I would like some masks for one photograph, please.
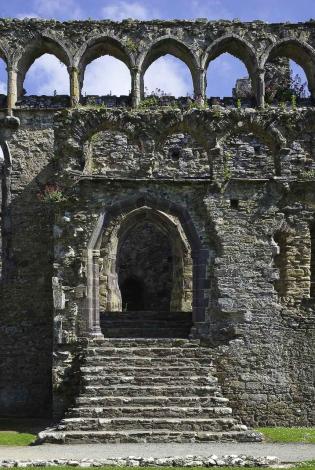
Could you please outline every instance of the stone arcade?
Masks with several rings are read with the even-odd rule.
[[[8,95],[0,101],[0,141],[4,158],[1,167],[1,267],[0,416],[53,416],[58,425],[41,436],[47,440],[63,442],[131,442],[144,441],[253,440],[261,438],[245,426],[270,425],[314,425],[315,168],[315,22],[292,24],[241,23],[237,21],[201,21],[104,21],[64,22],[33,20],[0,20],[0,54],[8,68]],[[159,57],[169,53],[184,61],[191,71],[195,98],[162,103],[149,107],[143,106],[143,76],[148,67]],[[235,107],[232,97],[219,105],[205,106],[206,72],[209,63],[225,51],[243,60],[249,74],[253,96],[247,107]],[[119,59],[129,66],[132,84],[130,97],[100,97],[96,102],[80,95],[86,67],[92,60],[107,53]],[[23,97],[23,80],[34,59],[47,52],[55,55],[68,67],[71,96]],[[275,79],[286,59],[291,58],[305,69],[311,96],[302,106],[265,105],[265,82],[273,69]]]

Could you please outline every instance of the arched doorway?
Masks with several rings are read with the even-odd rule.
[[[181,320],[189,315],[191,325],[196,332],[205,322],[207,265],[209,254],[208,249],[202,245],[193,223],[186,211],[175,205],[147,196],[128,200],[114,205],[102,213],[90,241],[87,253],[88,296],[82,310],[88,311],[90,336],[101,337],[100,312],[107,312],[119,327],[118,314],[126,313],[125,318],[131,319],[128,315],[135,306],[138,312],[145,311],[160,313],[159,319],[155,315],[154,320]],[[147,259],[154,259],[156,272],[149,274],[150,264]],[[137,245],[136,252],[144,250],[139,259],[138,253],[132,263],[133,249]],[[148,301],[148,292],[152,294],[155,282],[160,286]],[[137,262],[142,256],[141,266]]]
[[[148,310],[153,311],[161,310],[164,311],[170,311],[171,298],[173,279],[173,259],[172,246],[169,235],[166,230],[162,230],[160,224],[149,220],[153,218],[150,217],[146,211],[142,216],[149,219],[129,228],[126,233],[122,234],[120,238],[117,253],[117,266],[118,284],[120,289],[122,300],[122,311],[129,311],[133,310],[140,311]]]
[[[136,310],[165,311],[192,311],[192,268],[193,264],[190,245],[178,219],[161,211],[156,211],[147,205],[116,217],[104,232],[100,253],[103,260],[100,273],[100,306],[102,311],[116,311],[133,310],[125,299],[127,295],[132,304],[139,303]],[[132,284],[141,297],[136,300],[130,292]]]

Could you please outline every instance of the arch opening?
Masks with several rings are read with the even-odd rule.
[[[181,60],[169,54],[167,54],[162,57],[157,58],[146,70],[143,79],[143,96],[147,98],[151,96],[166,101],[168,96],[177,98],[182,97],[188,97],[193,95],[193,80],[188,66]]]
[[[81,99],[83,103],[92,104],[105,104],[111,106],[130,105],[131,83],[131,73],[132,61],[129,52],[119,41],[114,38],[108,37],[99,37],[91,39],[85,48],[78,60],[78,66],[81,95]],[[118,103],[114,102],[114,96],[122,98]]]
[[[85,102],[89,104],[94,101],[99,102],[99,100],[95,97],[115,97],[113,96],[129,98],[131,93],[131,78],[130,71],[125,62],[110,55],[106,55],[97,58],[87,64],[82,79],[82,94]]]
[[[0,108],[2,108],[6,107],[7,99],[7,76],[6,63],[0,56]]]
[[[182,337],[187,337],[191,328],[193,328],[193,335],[202,335],[206,320],[206,309],[210,301],[210,291],[207,287],[209,272],[207,268],[210,260],[214,261],[213,254],[206,245],[201,242],[200,234],[186,209],[179,205],[147,193],[127,198],[111,205],[100,214],[88,244],[84,262],[86,266],[87,280],[87,299],[80,301],[78,306],[82,316],[83,323],[86,322],[89,335],[94,338],[103,338],[101,327],[103,314],[100,315],[103,307],[117,324],[117,317],[115,312],[122,312],[122,303],[117,274],[117,260],[118,242],[122,242],[121,235],[128,232],[126,229],[137,225],[143,217],[153,216],[152,222],[158,225],[163,232],[166,228],[172,242],[172,246],[179,255],[175,260],[183,260],[172,264],[178,268],[180,275],[174,275],[174,279],[171,297],[177,299],[177,304],[171,302],[170,311],[181,318],[186,317],[183,322]],[[173,266],[173,274],[177,272]],[[178,290],[178,295],[173,295]]]
[[[60,79],[60,70],[65,70],[60,68],[62,63],[66,68],[70,66],[70,58],[65,48],[56,40],[46,37],[42,37],[31,43],[27,46],[22,56],[17,63],[17,95],[20,99],[24,94],[24,82],[27,74],[30,68],[35,61],[43,56],[46,56],[41,65],[48,77],[48,84],[44,84],[43,86],[49,85],[51,72],[54,71],[54,76],[59,73],[59,80],[58,75],[54,81],[57,85]],[[60,88],[69,89],[69,78],[67,70],[66,71],[66,79],[62,78],[62,88],[59,84]],[[43,81],[43,77],[35,76],[35,78],[39,80],[38,87]],[[50,56],[53,56],[57,61],[53,60]],[[55,88],[53,88],[54,93]]]
[[[172,217],[161,212],[145,207],[131,212],[124,217],[118,219],[110,231],[104,235],[101,253],[103,261],[100,279],[100,302],[101,310],[108,311],[124,311],[133,310],[136,305],[139,310],[172,312],[181,311],[192,311],[192,270],[193,264],[190,246],[182,229]],[[136,292],[130,291],[133,286]]]
[[[29,96],[34,95],[56,96],[65,95],[69,96],[70,92],[69,88],[70,86],[68,71],[66,66],[51,53],[45,53],[35,60],[30,66],[25,76],[25,79],[23,85],[23,95]]]
[[[206,76],[206,93],[207,99],[210,99],[210,104],[213,104],[221,102],[226,105],[238,104],[236,102],[238,99],[240,104],[249,104],[251,105],[255,103],[255,94],[249,74],[248,70],[242,60],[234,56],[230,53],[224,52],[209,63]]]
[[[168,235],[162,232],[160,227],[156,224],[151,222],[144,222],[132,228],[125,234],[118,248],[117,259],[117,265],[118,283],[121,291],[122,301],[122,310],[129,310],[170,311],[172,283],[172,274],[173,266],[172,247]]]
[[[241,79],[240,83],[235,83],[235,94],[239,94],[238,98],[248,102],[253,105],[257,100],[258,85],[257,80],[257,60],[254,52],[251,46],[243,40],[234,36],[229,36],[220,39],[214,42],[207,51],[203,61],[205,70],[211,73],[212,67],[219,68],[218,72],[222,74],[222,84],[226,83],[230,87],[231,83],[231,79],[236,80]],[[229,70],[229,78],[224,72],[224,68]],[[211,89],[207,90],[207,84],[206,86],[207,94],[213,95]],[[229,99],[225,104],[230,104]],[[210,64],[217,60],[216,64]],[[231,74],[231,70],[235,71]]]
[[[160,98],[172,95],[175,97],[186,96],[190,96],[193,92],[196,96],[200,93],[197,61],[195,57],[188,47],[184,43],[172,38],[164,38],[155,43],[147,52],[140,62],[141,76],[140,80],[141,98],[150,95],[156,95]],[[146,82],[144,81],[145,76]]]
[[[265,66],[266,71],[270,74],[265,78],[266,86],[266,101],[270,103],[275,102],[286,102],[292,100],[293,95],[298,102],[306,103],[315,97],[315,56],[313,50],[308,46],[293,40],[288,40],[274,46],[269,53]],[[273,68],[278,70],[276,77],[273,72]]]

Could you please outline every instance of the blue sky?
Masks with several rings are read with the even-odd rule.
[[[60,20],[93,18],[98,19],[110,18],[119,21],[124,18],[149,19],[155,18],[168,19],[192,19],[200,17],[208,18],[209,20],[238,18],[243,21],[258,19],[270,22],[279,22],[288,21],[292,22],[305,21],[315,17],[315,0],[170,0],[66,0],[0,0],[0,14],[4,17],[28,17],[55,18]],[[83,92],[89,94],[105,94],[109,92],[116,94],[127,94],[130,89],[130,75],[124,64],[110,57],[103,57],[90,64],[86,71]],[[149,91],[159,88],[174,95],[185,95],[192,92],[191,78],[187,67],[177,59],[168,56],[158,59],[148,70],[145,77],[145,84]],[[59,93],[68,93],[68,79],[66,69],[53,56],[45,55],[36,61],[27,74],[24,86],[28,94],[53,94],[54,89]],[[248,75],[244,65],[236,59],[228,55],[223,55],[210,65],[208,72],[208,96],[231,96],[231,91],[236,79]],[[0,60],[0,92],[6,92],[6,75],[4,63]]]

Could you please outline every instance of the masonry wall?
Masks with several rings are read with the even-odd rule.
[[[249,425],[276,424],[301,425],[314,424],[314,261],[314,227],[315,116],[313,108],[267,108],[203,107],[197,92],[204,92],[203,73],[207,63],[221,53],[229,51],[245,60],[251,73],[256,99],[263,96],[262,66],[284,51],[287,57],[300,57],[308,71],[310,90],[314,90],[311,46],[314,41],[314,24],[285,25],[241,24],[237,22],[153,22],[93,23],[94,32],[110,38],[101,52],[119,55],[118,38],[124,45],[124,58],[133,72],[133,94],[123,106],[111,109],[101,106],[78,106],[75,78],[81,83],[85,67],[103,40],[90,35],[91,23],[69,24],[33,21],[30,29],[25,29],[25,22],[2,21],[3,53],[10,65],[11,107],[0,115],[0,142],[6,148],[2,182],[2,257],[0,347],[0,416],[60,416],[73,401],[80,385],[79,365],[83,355],[88,327],[88,304],[89,265],[86,258],[98,223],[104,215],[104,230],[98,264],[113,267],[115,235],[131,211],[152,206],[157,217],[166,217],[186,248],[186,289],[183,309],[195,308],[191,275],[193,263],[205,268],[198,280],[198,307],[204,316],[196,321],[192,333],[213,348],[213,355],[224,392],[243,421]],[[195,102],[183,108],[157,104],[152,107],[137,107],[142,73],[153,59],[170,51],[190,64],[194,76]],[[14,84],[21,86],[23,74],[37,55],[52,51],[70,66],[72,108],[67,109],[68,99],[51,99],[48,110],[46,99],[26,103],[24,108],[16,109],[12,100]],[[37,45],[28,46],[32,27]],[[14,82],[14,64],[18,66],[17,82]],[[139,38],[136,52],[132,41]],[[46,34],[51,28],[54,38]]]
[[[12,168],[10,180],[10,201],[6,209],[6,241],[7,249],[3,254],[3,276],[1,288],[1,319],[0,366],[0,408],[2,416],[14,414],[20,416],[28,415],[39,416],[49,415],[51,411],[52,322],[52,294],[51,285],[53,254],[53,241],[52,234],[53,212],[38,201],[37,194],[53,171],[51,162],[53,154],[53,117],[51,113],[39,112],[35,116],[26,112],[21,117],[21,126],[7,141],[12,161]]]

